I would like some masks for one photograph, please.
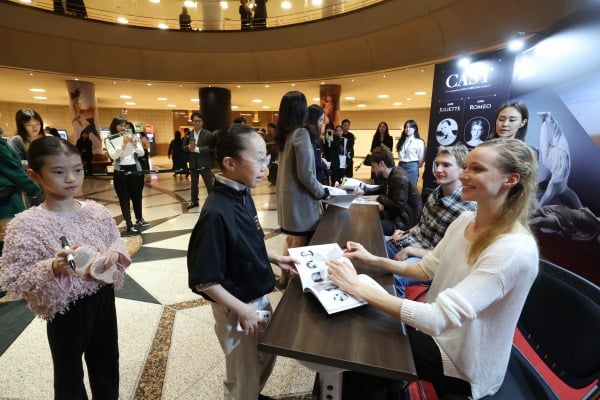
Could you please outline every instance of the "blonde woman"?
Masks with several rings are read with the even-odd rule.
[[[424,303],[401,299],[391,295],[383,294],[357,281],[355,268],[346,263],[330,262],[330,279],[349,294],[362,298],[412,327],[408,332],[419,378],[432,382],[441,397],[449,393],[477,399],[496,393],[501,386],[507,369],[515,326],[530,288],[537,274],[538,262],[538,248],[527,224],[532,195],[536,192],[537,164],[535,154],[524,142],[516,139],[496,139],[481,144],[468,155],[465,168],[460,176],[463,200],[477,201],[477,212],[464,212],[449,227],[440,243],[418,263],[392,260],[373,256],[357,243],[349,242],[345,256],[376,266],[391,273],[422,280],[433,279],[431,288]],[[355,392],[359,393],[365,382],[369,382],[369,376],[358,376],[347,380],[356,385]],[[370,393],[366,393],[362,398],[369,398]]]

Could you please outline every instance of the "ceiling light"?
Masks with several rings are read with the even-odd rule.
[[[163,101],[169,100],[165,97],[157,97],[156,100]]]
[[[241,85],[237,85],[237,88],[241,88]]]
[[[425,70],[426,69],[422,68],[421,67],[420,72],[424,72]]]
[[[525,33],[523,32],[519,32],[516,36],[516,37],[510,40],[507,45],[508,49],[515,52],[521,50],[524,46],[525,44],[524,39]]]
[[[28,75],[30,76],[34,76],[34,73],[33,72],[29,72]]]
[[[169,26],[167,24],[163,23],[160,23],[157,25],[159,29],[163,29],[164,30],[169,29]]]
[[[320,101],[320,97],[313,97],[312,100],[316,102]]]
[[[34,99],[39,100],[47,100],[47,97],[43,96],[33,96]]]
[[[383,76],[384,79],[388,77],[387,76],[385,73]]]
[[[128,24],[128,19],[127,19],[123,17],[119,17],[118,19],[117,17],[117,22],[121,23],[122,24]]]
[[[320,81],[320,85],[324,85],[326,83],[322,81],[321,83]]]
[[[150,2],[156,4],[160,3],[160,0],[149,0]]]
[[[420,96],[427,95],[427,92],[425,91],[417,91],[413,93],[415,94],[414,95]]]
[[[167,104],[167,107],[176,107],[176,105],[174,104]]]
[[[385,99],[389,98],[390,96],[387,94],[380,94],[379,93],[378,98]]]
[[[411,97],[406,97],[408,98],[405,100],[410,101],[413,99]]]
[[[262,100],[260,99],[252,99],[252,102],[255,103],[262,103]]]
[[[271,86],[269,84],[265,84],[264,86],[265,88],[269,88]]]
[[[363,103],[359,104],[358,103],[357,107],[362,108],[364,108],[368,106],[365,104],[361,104]]]
[[[281,3],[281,8],[287,10],[291,9],[292,7],[291,3],[290,2],[286,0]]]
[[[190,101],[193,102],[199,102],[199,99],[197,98],[191,98]]]
[[[239,109],[239,106],[235,105],[233,105],[232,104],[231,109]]]
[[[322,4],[322,0],[312,0],[311,3],[314,6],[321,6]]]
[[[267,105],[264,105],[260,108],[266,109],[270,109],[271,107]]]
[[[32,89],[28,89],[32,92],[43,93],[47,91],[45,89],[37,88],[30,88]]]
[[[188,0],[184,1],[184,6],[190,8],[197,8],[197,2],[195,1],[191,1]]]
[[[458,62],[459,67],[465,67],[469,65],[471,61],[468,57],[464,56],[459,59]]]
[[[129,105],[136,105],[136,103],[134,102],[127,102],[124,104]]]
[[[152,83],[151,82],[147,82],[146,85],[148,86],[152,86]]]
[[[79,78],[77,77],[74,78],[75,81],[79,81]]]
[[[404,103],[400,102],[394,102],[393,105],[396,106],[400,106]]]
[[[32,3],[32,0],[19,0],[23,3],[30,4]]]
[[[123,94],[125,95],[120,95],[120,98],[125,99],[131,99],[132,97],[131,95],[127,95]]]
[[[221,9],[224,9],[222,10],[228,9],[228,2],[226,1],[220,1],[220,5]]]
[[[291,86],[294,87],[297,85],[295,83],[291,83]]]
[[[348,96],[344,98],[344,99],[348,101],[352,101],[356,99],[354,96]]]

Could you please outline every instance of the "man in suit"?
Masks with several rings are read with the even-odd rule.
[[[198,190],[199,176],[201,174],[208,192],[212,191],[213,183],[213,177],[211,171],[210,157],[209,148],[207,142],[210,134],[209,130],[203,129],[203,118],[199,112],[193,112],[192,117],[193,128],[185,137],[183,141],[183,150],[189,154],[189,160],[191,179],[191,198],[190,203],[187,208],[191,209],[199,206],[198,198],[199,188]]]

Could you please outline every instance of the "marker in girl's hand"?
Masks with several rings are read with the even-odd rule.
[[[70,251],[70,247],[67,240],[65,236],[61,236],[60,239],[62,248],[66,251]],[[72,253],[68,253],[66,257],[69,264],[74,271],[76,267],[73,254]]]

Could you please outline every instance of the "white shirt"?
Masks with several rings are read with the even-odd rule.
[[[473,266],[467,263],[467,253],[472,242],[465,239],[464,232],[469,223],[474,219],[475,213],[467,210],[450,225],[444,236],[434,250],[423,258],[420,263],[424,271],[434,279],[424,304],[408,300],[403,301],[401,312],[402,321],[432,336],[441,352],[444,374],[468,381],[471,385],[473,398],[477,399],[495,393],[501,386],[507,369],[515,327],[529,291],[537,275],[539,258],[537,246],[533,237],[526,233],[513,233],[500,235],[479,257]]]
[[[407,137],[404,143],[399,152],[399,157],[401,162],[412,162],[416,161],[420,164],[424,161],[424,144],[423,140],[415,138],[411,136]]]

